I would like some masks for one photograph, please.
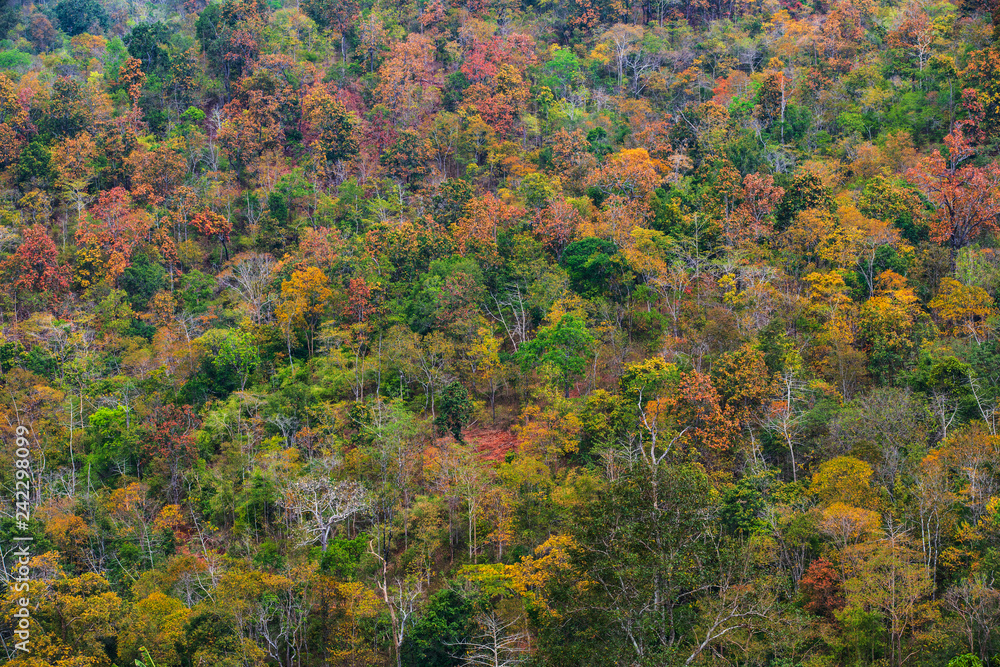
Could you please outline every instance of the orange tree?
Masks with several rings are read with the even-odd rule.
[[[994,161],[982,167],[972,165],[958,166],[975,153],[960,125],[944,139],[948,149],[947,159],[937,149],[907,173],[908,179],[918,187],[936,208],[936,216],[931,225],[931,237],[936,242],[949,245],[954,260],[958,250],[984,234],[1000,232],[995,218],[1000,212],[1000,168]]]

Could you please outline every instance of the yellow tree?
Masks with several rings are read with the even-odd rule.
[[[905,252],[909,247],[902,243],[899,231],[887,222],[866,217],[853,206],[843,206],[837,211],[838,226],[827,235],[819,244],[818,253],[820,257],[840,268],[848,269],[857,267],[864,278],[870,295],[875,293],[879,250],[886,246]]]
[[[191,613],[180,600],[166,595],[159,591],[155,591],[136,603],[126,618],[123,630],[119,637],[119,655],[127,662],[143,657],[139,649],[144,648],[149,651],[149,655],[157,665],[167,665],[178,664],[180,660],[176,647],[184,635],[184,627]]]
[[[302,328],[305,332],[309,358],[313,356],[315,334],[322,318],[326,311],[333,292],[328,286],[329,279],[318,267],[308,267],[303,270],[293,272],[291,279],[282,282],[281,291],[282,301],[277,310],[278,319],[285,331],[288,348],[289,359],[291,362],[291,339],[293,328]]]
[[[483,496],[478,507],[478,518],[486,521],[490,529],[485,538],[486,542],[494,545],[497,561],[502,560],[505,546],[508,546],[514,542],[515,534],[515,501],[514,494],[508,489],[497,486],[489,489]]]
[[[868,463],[849,456],[839,456],[823,463],[813,477],[810,491],[821,505],[832,506],[837,503],[868,509],[875,509],[879,499],[871,486],[872,468]]]
[[[572,409],[570,401],[561,397],[558,389],[548,382],[539,392],[539,401],[525,407],[522,412],[523,423],[513,428],[514,433],[520,438],[522,452],[535,457],[546,462],[552,470],[556,469],[559,458],[576,452],[579,446],[579,438],[582,432],[582,424],[578,416]]]
[[[866,542],[846,550],[847,578],[844,583],[848,606],[878,613],[885,619],[890,641],[890,664],[900,666],[908,663],[910,658],[918,653],[919,647],[914,646],[913,631],[931,620],[934,614],[933,604],[925,601],[933,591],[934,586],[916,551],[911,546],[909,540],[903,532],[890,532],[886,539]]]
[[[73,648],[71,655],[76,656],[79,662],[69,663],[97,667],[112,667],[104,648],[104,642],[118,635],[123,603],[120,597],[110,589],[109,583],[98,574],[87,573],[75,578],[64,577],[52,581],[43,594],[31,597],[38,601],[37,615],[53,617],[56,625],[60,628],[63,642]],[[37,565],[33,564],[32,569],[38,572]]]
[[[904,277],[891,271],[884,271],[876,279],[876,293],[860,307],[858,314],[858,342],[868,357],[871,374],[886,378],[890,378],[900,371],[915,351],[914,328],[918,320],[924,317],[917,298],[912,288],[908,287]]]
[[[832,539],[835,545],[842,551],[850,546],[858,544],[874,537],[881,527],[881,517],[874,511],[849,505],[842,502],[835,502],[823,510],[819,524],[820,531]]]
[[[0,167],[5,167],[15,162],[20,152],[26,131],[30,128],[30,121],[28,117],[28,111],[19,99],[14,83],[6,74],[1,74],[0,79]]]
[[[808,311],[821,322],[822,331],[814,353],[817,370],[834,383],[845,397],[849,398],[865,375],[864,354],[854,348],[856,333],[856,308],[847,294],[847,286],[843,278],[844,271],[840,269],[826,274],[812,273],[805,277],[811,287],[809,297],[811,304]]]
[[[496,419],[495,402],[496,392],[503,380],[504,372],[504,367],[499,355],[501,340],[493,334],[491,330],[485,327],[480,327],[469,351],[475,376],[483,381],[490,396],[492,419],[495,424]]]
[[[941,279],[939,294],[928,304],[945,326],[946,332],[953,336],[970,335],[978,342],[988,334],[989,328],[988,320],[995,312],[992,297],[982,288],[975,286],[966,286],[949,276]]]
[[[320,616],[325,616],[326,608],[332,606],[338,614],[338,622],[330,624],[329,630],[324,629],[326,635],[325,646],[330,664],[341,665],[365,665],[378,664],[379,657],[363,633],[364,624],[371,621],[385,608],[384,603],[374,591],[359,582],[336,582],[324,576],[317,591],[318,603]]]
[[[635,148],[633,149],[624,149],[610,156],[604,164],[591,175],[587,182],[589,186],[596,187],[606,194],[616,195],[643,200],[662,182],[662,175],[669,170],[660,160],[652,159],[645,148]]]

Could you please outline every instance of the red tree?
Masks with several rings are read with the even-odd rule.
[[[134,252],[143,243],[149,239],[153,226],[152,220],[146,211],[132,208],[132,197],[124,188],[116,187],[111,190],[102,192],[97,203],[91,211],[93,217],[82,219],[76,233],[76,241],[79,246],[93,246],[98,248],[105,254],[107,275],[114,282],[129,265]]]
[[[23,241],[16,252],[5,260],[0,267],[0,271],[12,288],[38,293],[46,292],[53,296],[65,291],[69,287],[68,267],[58,265],[58,249],[45,228],[40,223],[23,231]]]
[[[157,408],[151,416],[142,441],[142,454],[145,465],[154,473],[164,478],[171,502],[179,502],[182,474],[184,470],[194,464],[198,457],[198,450],[193,436],[201,422],[188,405],[179,407],[171,404]]]
[[[824,558],[819,558],[811,563],[809,567],[802,577],[800,583],[801,589],[806,601],[805,609],[816,614],[832,617],[833,612],[843,608],[845,604],[841,589],[841,583],[839,574],[832,564]]]
[[[1000,167],[994,162],[983,167],[959,165],[974,154],[975,150],[965,138],[962,127],[958,125],[945,139],[949,154],[947,160],[937,149],[916,167],[908,171],[907,176],[931,201],[936,206],[936,217],[931,226],[932,239],[940,244],[949,243],[954,258],[958,250],[985,233],[1000,231],[995,217],[1000,213]]]

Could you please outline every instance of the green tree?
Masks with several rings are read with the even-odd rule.
[[[459,442],[463,442],[461,435],[462,429],[472,415],[473,405],[469,397],[468,391],[460,382],[452,382],[444,388],[438,401],[438,412],[435,423],[441,429],[451,433]]]
[[[214,365],[220,369],[228,369],[235,373],[240,382],[240,391],[244,390],[249,378],[260,363],[260,357],[256,343],[251,335],[241,330],[232,330],[225,336],[213,361]]]
[[[401,663],[404,667],[456,667],[464,663],[457,648],[471,636],[475,628],[473,620],[474,605],[467,595],[456,589],[449,587],[435,593],[429,598],[422,615],[410,629],[400,649]]]
[[[567,268],[573,289],[583,295],[595,294],[609,291],[608,290],[618,249],[613,242],[595,237],[588,237],[569,244],[565,249],[562,256],[562,264]]]
[[[111,24],[109,16],[101,3],[96,0],[63,0],[55,6],[53,12],[58,20],[63,31],[72,36],[87,32],[97,33],[101,30],[107,30]]]
[[[829,190],[818,177],[812,174],[800,174],[794,178],[791,184],[785,191],[784,195],[775,210],[775,228],[779,231],[787,229],[792,223],[799,212],[809,209],[829,210],[833,204],[833,200]]]
[[[557,324],[539,329],[535,338],[520,349],[521,365],[524,370],[537,363],[550,363],[556,368],[566,397],[574,384],[585,372],[595,340],[583,321],[571,314],[565,314]]]
[[[570,548],[570,567],[565,570],[566,581],[555,581],[549,592],[559,620],[543,627],[540,638],[549,665],[675,664],[681,643],[689,639],[697,621],[695,592],[713,581],[708,565],[711,545],[705,538],[707,512],[710,505],[710,482],[704,474],[693,468],[662,465],[652,470],[638,465],[623,471],[622,475],[580,508],[570,531],[575,544]],[[580,581],[593,582],[580,588],[574,584]]]
[[[105,407],[98,408],[89,418],[88,434],[90,441],[87,460],[88,466],[92,465],[98,474],[110,473],[115,470],[125,473],[137,471],[139,456],[139,440],[135,431],[130,428],[129,409],[123,405],[113,409]]]

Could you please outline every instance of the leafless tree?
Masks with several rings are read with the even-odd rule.
[[[780,380],[781,394],[770,412],[763,420],[763,426],[779,435],[785,442],[789,451],[793,477],[793,481],[797,481],[797,464],[795,454],[795,447],[800,442],[804,428],[803,413],[796,405],[801,391],[806,383],[798,379],[792,371],[785,371]]]
[[[253,253],[247,252],[235,256],[218,278],[224,287],[234,290],[242,302],[247,304],[255,321],[259,323],[265,319],[267,306],[271,303],[272,299],[269,288],[275,263],[274,259],[269,253]]]
[[[400,648],[406,636],[406,632],[414,620],[418,609],[418,602],[423,593],[423,580],[420,576],[410,575],[403,578],[390,577],[388,563],[376,545],[377,539],[369,541],[369,553],[379,560],[381,568],[376,584],[388,609],[392,628],[392,636],[397,667],[402,667]]]
[[[529,308],[525,301],[521,286],[516,284],[508,286],[502,295],[490,294],[494,307],[486,306],[487,313],[496,321],[502,325],[516,353],[518,346],[528,341],[528,330],[530,322]]]
[[[335,482],[325,476],[302,477],[286,489],[283,501],[284,507],[295,518],[300,519],[303,527],[309,537],[301,544],[307,544],[318,541],[324,551],[337,524],[367,509],[371,502],[368,492],[359,484],[347,481]]]
[[[981,660],[986,664],[994,641],[993,634],[994,628],[1000,627],[1000,592],[994,586],[994,579],[977,575],[949,589],[944,598],[946,607],[955,613],[959,618],[971,652],[980,656]]]
[[[494,610],[477,615],[476,621],[478,628],[477,634],[464,644],[466,650],[463,664],[467,667],[514,667],[527,661],[528,653],[526,644],[527,636],[523,630],[516,630],[519,619],[503,621]]]

